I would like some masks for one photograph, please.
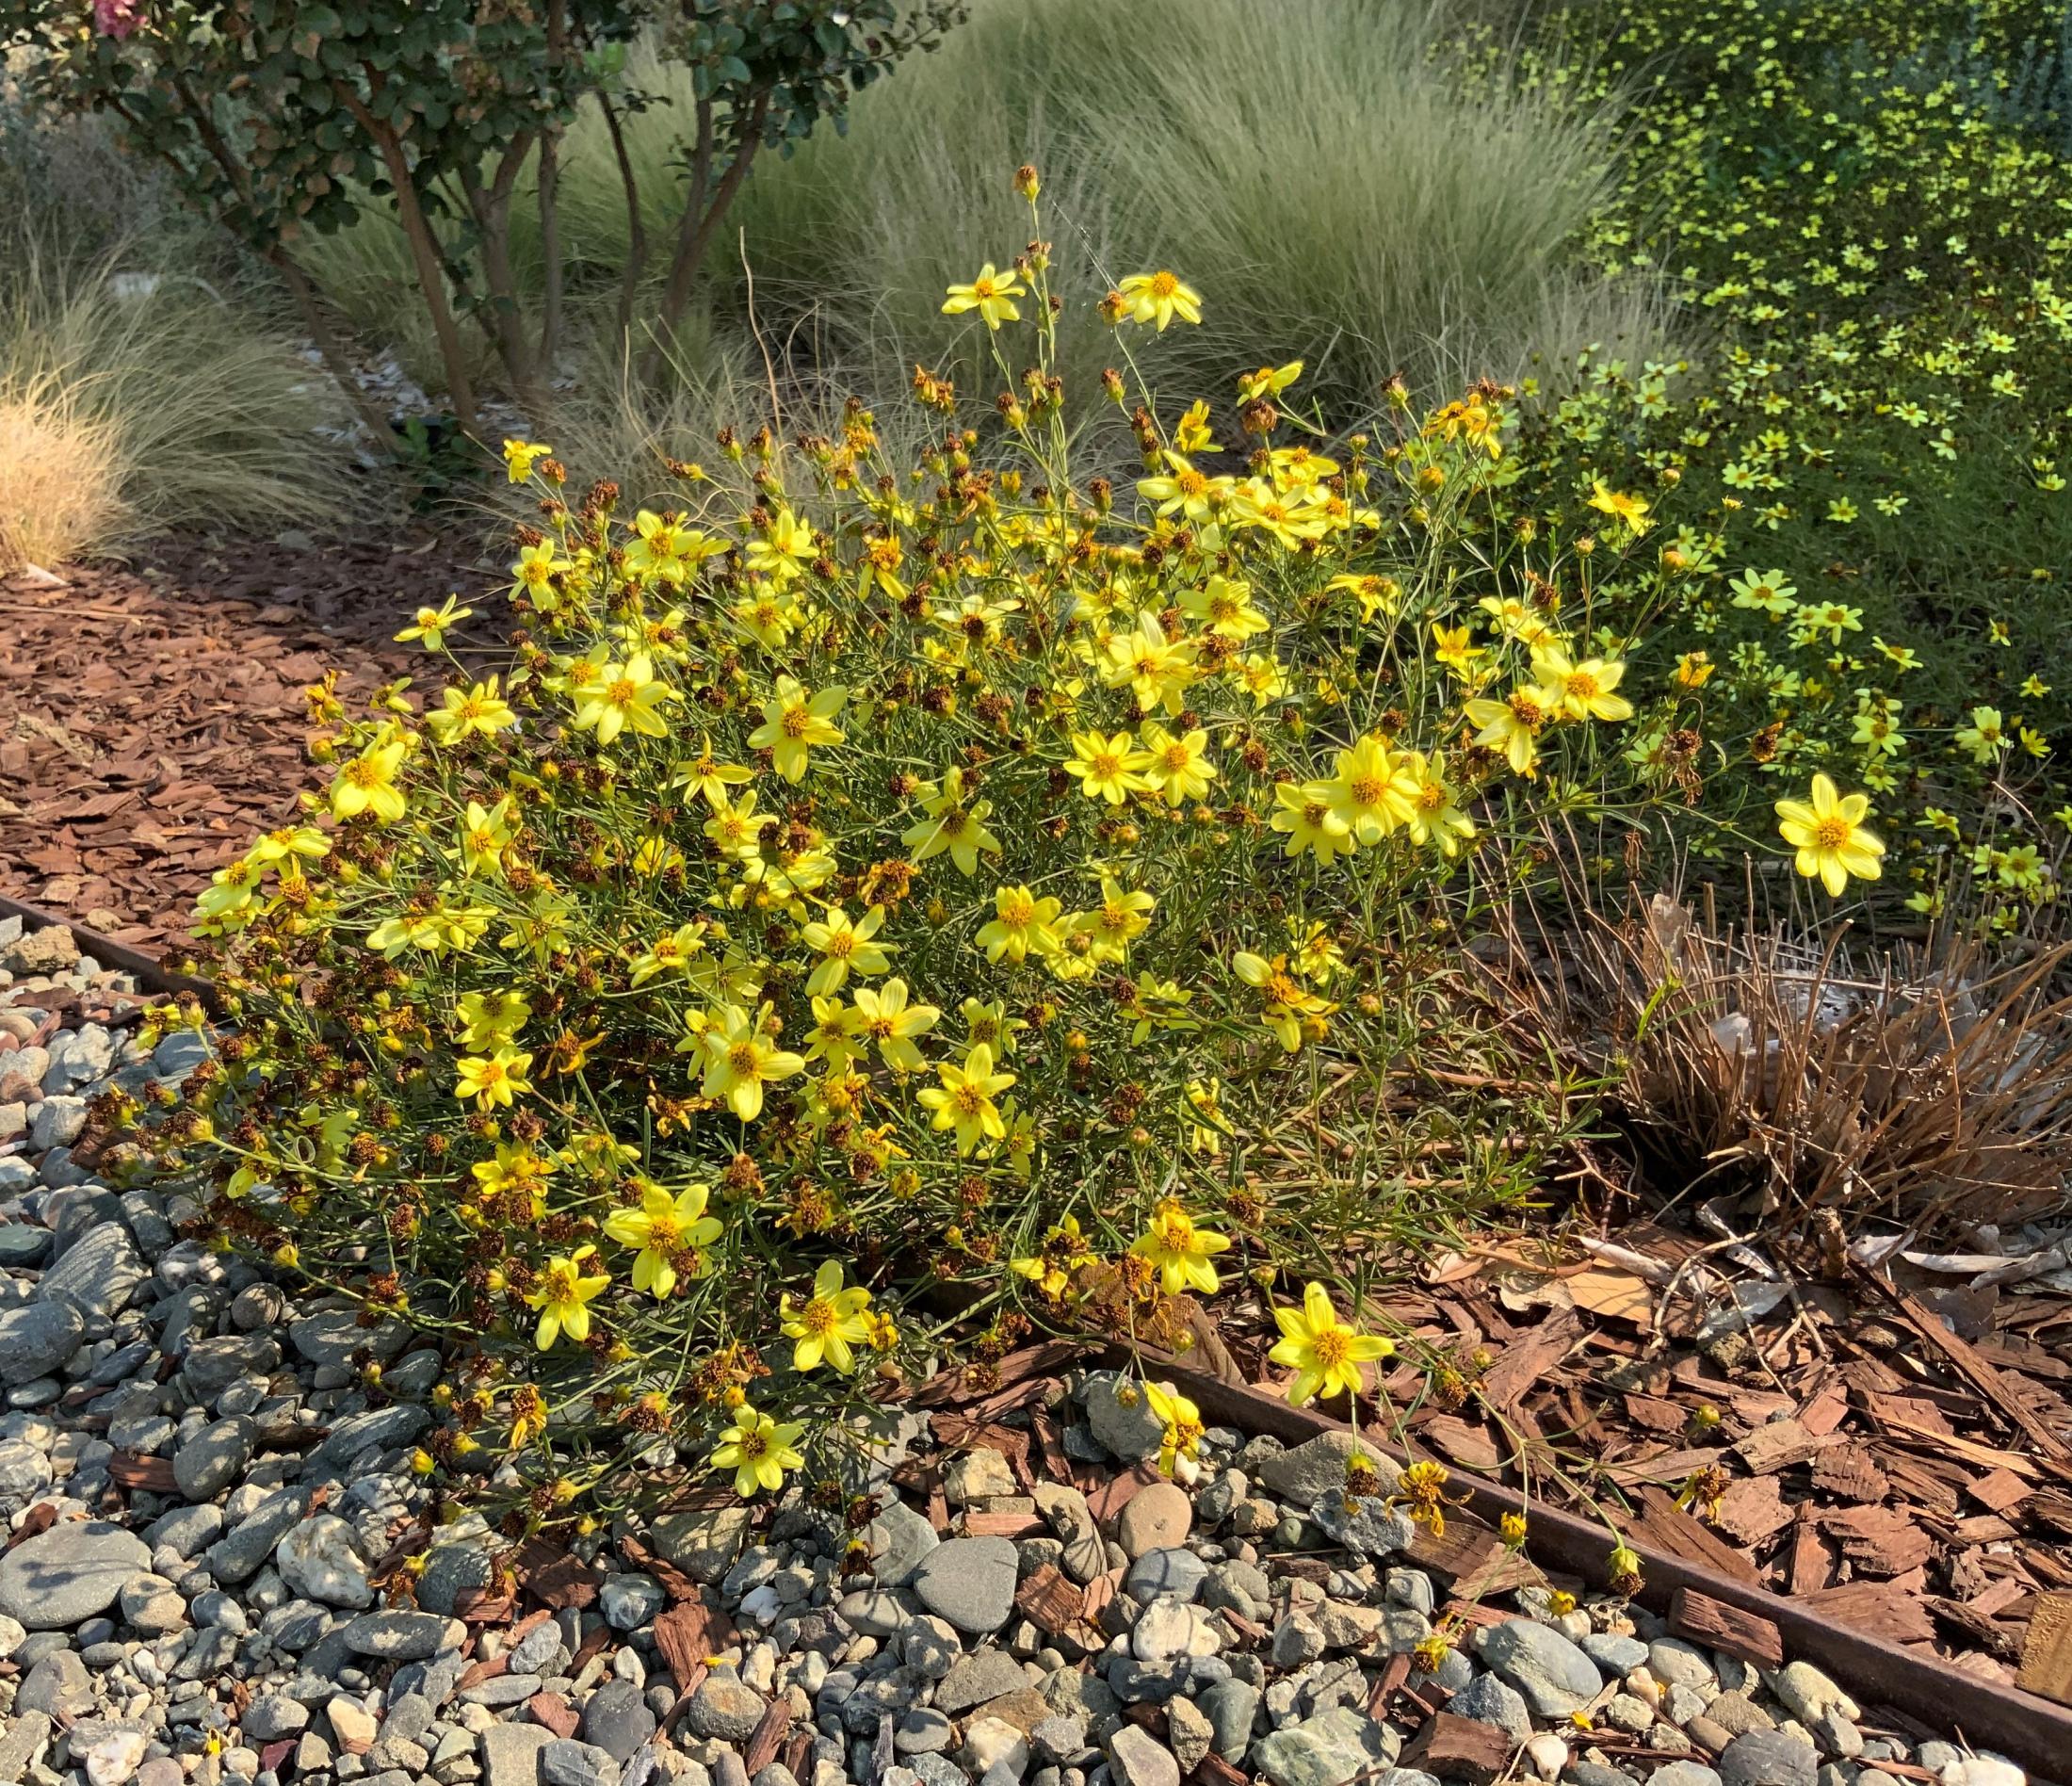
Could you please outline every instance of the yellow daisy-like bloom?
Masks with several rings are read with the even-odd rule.
[[[578,729],[593,729],[601,745],[610,745],[624,728],[645,737],[661,738],[668,736],[669,724],[658,709],[665,703],[679,698],[676,690],[655,676],[651,660],[646,653],[635,653],[623,664],[606,664],[599,677],[577,693],[573,721]]]
[[[873,905],[860,922],[852,922],[839,907],[829,907],[826,919],[810,921],[801,929],[801,939],[823,958],[806,982],[809,996],[835,993],[847,982],[850,973],[877,974],[885,971],[898,946],[873,941],[886,919],[882,906]]]
[[[842,743],[845,734],[831,722],[848,699],[848,689],[836,686],[810,695],[797,680],[785,674],[777,678],[775,698],[762,706],[766,723],[750,734],[748,741],[752,748],[770,750],[777,771],[794,785],[803,779],[808,764],[810,747]]]
[[[1479,728],[1473,741],[1479,746],[1502,751],[1514,773],[1530,778],[1536,773],[1539,735],[1552,716],[1552,703],[1544,689],[1520,687],[1501,701],[1481,696],[1466,702],[1464,710],[1468,723]]]
[[[940,787],[926,794],[921,802],[925,817],[901,833],[901,841],[915,850],[915,866],[947,852],[956,868],[966,876],[976,874],[979,852],[999,854],[1002,845],[985,822],[993,809],[991,801],[970,799],[962,768],[953,766],[944,773]]]
[[[986,263],[972,283],[949,285],[940,313],[956,317],[976,310],[990,330],[997,330],[1003,321],[1019,320],[1021,313],[1012,300],[1027,293],[1013,270],[1001,275],[990,261]]]
[[[866,1313],[872,1296],[866,1288],[842,1288],[843,1269],[839,1261],[828,1260],[820,1266],[815,1277],[812,1296],[795,1309],[788,1294],[781,1301],[782,1333],[796,1341],[792,1363],[794,1370],[803,1372],[817,1368],[823,1360],[843,1375],[854,1372],[856,1361],[851,1348],[869,1343],[870,1324]]]
[[[802,1422],[781,1422],[743,1403],[735,1409],[735,1423],[721,1431],[720,1444],[713,1450],[711,1460],[716,1469],[734,1471],[737,1493],[746,1500],[760,1490],[779,1490],[787,1472],[803,1468],[803,1456],[794,1448],[804,1428]]]
[[[1646,499],[1638,495],[1612,491],[1600,479],[1595,479],[1588,507],[1624,522],[1633,538],[1648,529],[1651,506]]]
[[[398,739],[372,747],[346,762],[340,769],[329,792],[333,816],[344,820],[366,812],[386,824],[400,820],[407,809],[406,798],[395,783],[408,751],[407,741]]]
[[[1329,804],[1357,842],[1370,847],[1412,820],[1418,784],[1410,765],[1370,734],[1360,739],[1352,751],[1337,752],[1335,777],[1324,785]]]
[[[1841,896],[1851,876],[1868,880],[1879,878],[1886,846],[1864,823],[1869,812],[1868,796],[1859,793],[1843,796],[1825,773],[1816,773],[1812,778],[1809,801],[1781,800],[1775,803],[1780,833],[1796,852],[1795,867],[1802,877],[1819,878],[1832,897]]]
[[[692,1185],[672,1198],[662,1186],[645,1184],[639,1209],[615,1210],[603,1224],[605,1234],[623,1245],[639,1248],[632,1275],[633,1289],[666,1299],[678,1282],[678,1258],[719,1240],[723,1230],[720,1221],[705,1214],[710,1189],[703,1184]]]
[[[1298,1372],[1286,1396],[1294,1405],[1303,1405],[1319,1394],[1328,1398],[1342,1394],[1355,1399],[1363,1388],[1360,1364],[1390,1357],[1395,1348],[1387,1339],[1366,1334],[1339,1319],[1323,1285],[1313,1281],[1306,1286],[1302,1308],[1275,1307],[1274,1316],[1283,1337],[1268,1355],[1272,1362],[1292,1368]]]
[[[1004,958],[1018,965],[1032,951],[1040,955],[1054,953],[1061,944],[1055,926],[1061,905],[1057,898],[1037,896],[1026,885],[997,887],[995,897],[996,917],[979,931],[976,940],[985,950],[989,963],[996,964]]]
[[[461,1100],[474,1098],[479,1110],[510,1106],[517,1096],[529,1094],[532,1088],[526,1077],[533,1057],[531,1053],[499,1047],[489,1057],[462,1057],[456,1062],[457,1078],[454,1096]]]
[[[970,1156],[984,1141],[1005,1141],[1007,1131],[994,1096],[1015,1083],[1017,1075],[994,1071],[994,1053],[989,1046],[981,1042],[971,1047],[962,1066],[940,1061],[936,1068],[942,1085],[925,1088],[918,1095],[919,1103],[933,1112],[931,1127],[938,1130],[954,1130],[959,1157]]]
[[[702,1039],[707,1056],[701,1090],[704,1096],[724,1100],[739,1120],[749,1123],[761,1114],[765,1084],[780,1082],[803,1071],[804,1062],[800,1055],[778,1048],[764,1031],[760,1013],[755,1017],[737,1005],[726,1008],[722,1020],[706,1031]]]
[[[1154,722],[1142,727],[1145,781],[1171,807],[1206,799],[1219,771],[1207,757],[1208,734],[1199,726],[1178,737]]]
[[[1149,791],[1150,786],[1142,771],[1150,766],[1150,756],[1126,731],[1106,736],[1096,731],[1077,733],[1071,739],[1074,755],[1064,765],[1066,771],[1078,778],[1083,794],[1117,806],[1124,804],[1131,794]]]
[[[1350,823],[1333,808],[1328,783],[1311,783],[1300,787],[1283,782],[1275,787],[1276,809],[1270,819],[1271,828],[1286,836],[1285,852],[1294,858],[1308,851],[1315,852],[1320,864],[1329,864],[1337,854],[1352,852],[1354,846]]]
[[[1155,1208],[1145,1232],[1131,1243],[1130,1252],[1157,1267],[1166,1294],[1176,1295],[1190,1290],[1211,1295],[1220,1289],[1221,1279],[1212,1258],[1231,1247],[1228,1237],[1197,1226],[1175,1199],[1166,1198]]]
[[[1162,333],[1175,317],[1193,325],[1201,323],[1201,295],[1168,269],[1152,273],[1127,276],[1120,282],[1118,291],[1131,319],[1141,324],[1152,324]]]
[[[1036,1255],[1011,1258],[1010,1267],[1017,1275],[1036,1285],[1042,1293],[1055,1300],[1060,1298],[1071,1286],[1072,1275],[1093,1262],[1093,1255],[1076,1216],[1068,1214],[1044,1233]]]
[[[502,444],[502,450],[507,468],[508,482],[513,485],[521,484],[528,480],[538,461],[551,455],[554,449],[551,446],[507,437]]]
[[[1624,661],[1590,658],[1577,663],[1560,642],[1544,642],[1532,648],[1533,668],[1549,706],[1562,718],[1577,720],[1622,721],[1632,717],[1632,704],[1614,692],[1624,676]]]
[[[922,1071],[926,1063],[913,1038],[933,1029],[942,1016],[939,1008],[924,1004],[908,1005],[908,986],[903,979],[894,978],[879,988],[858,987],[853,1000],[860,1018],[858,1029],[865,1043],[875,1042],[885,1064],[899,1072],[913,1073]]]
[[[473,684],[466,689],[448,687],[442,693],[442,708],[427,712],[427,725],[440,744],[450,747],[474,735],[489,736],[517,724],[517,715],[499,693],[499,675],[492,674],[485,681]]]
[[[474,609],[459,606],[459,595],[449,595],[439,608],[422,607],[416,610],[413,623],[395,635],[397,642],[422,641],[427,650],[436,651],[443,645],[445,633],[474,613]]]
[[[579,1344],[588,1339],[590,1331],[589,1303],[608,1287],[609,1277],[604,1275],[584,1275],[582,1265],[595,1255],[595,1247],[583,1246],[571,1255],[554,1258],[542,1268],[535,1288],[525,1297],[527,1305],[541,1312],[534,1340],[539,1351],[548,1351],[563,1332]]]
[[[1147,1383],[1142,1387],[1147,1404],[1162,1426],[1159,1466],[1166,1475],[1173,1475],[1178,1456],[1195,1459],[1206,1429],[1198,1406],[1189,1398],[1174,1390]]]
[[[476,1051],[491,1050],[510,1041],[524,1026],[531,1014],[530,1002],[514,990],[497,992],[470,992],[461,995],[456,1006],[461,1027],[459,1036],[463,1047]]]

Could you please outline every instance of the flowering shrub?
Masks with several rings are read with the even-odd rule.
[[[961,1321],[980,1368],[1035,1320],[1184,1343],[1235,1272],[1363,1284],[1384,1256],[1529,1187],[1554,1124],[1513,1091],[1501,1121],[1390,1089],[1440,1056],[1500,1068],[1505,1044],[1447,976],[1446,949],[1477,901],[1499,892],[1543,808],[1587,809],[1587,784],[1614,771],[1626,718],[1621,641],[1578,631],[1563,597],[1620,553],[1530,540],[1473,581],[1455,572],[1504,463],[1504,394],[1482,389],[1381,444],[1359,436],[1330,451],[1287,410],[1298,365],[1248,374],[1236,410],[1250,449],[1216,441],[1209,412],[1126,397],[1147,468],[1131,499],[1074,479],[1050,357],[1054,295],[1042,243],[948,296],[985,333],[1003,380],[996,441],[951,421],[955,393],[922,371],[915,395],[944,420],[925,463],[893,464],[861,407],[835,439],[727,441],[721,476],[681,465],[684,509],[621,515],[609,483],[575,495],[544,444],[510,443],[510,478],[540,499],[513,567],[514,658],[495,674],[461,672],[446,638],[466,609],[426,609],[405,633],[457,674],[420,698],[397,685],[355,717],[312,690],[332,782],[303,825],[262,837],[201,902],[240,1023],[154,1134],[165,1163],[203,1179],[216,1229],[382,1308],[487,1344],[458,1365],[424,1467],[510,1453],[542,1517],[584,1491],[609,1504],[639,1486],[621,1462],[679,1453],[754,1494],[829,1453],[872,1379],[915,1371]],[[1386,1346],[1338,1321],[1321,1286],[1283,1324],[1302,1392],[1346,1388]],[[1131,329],[1185,323],[1206,300],[1158,272],[1104,300],[1126,361]],[[1169,1456],[1186,1455],[1200,1423],[1163,1389]]]

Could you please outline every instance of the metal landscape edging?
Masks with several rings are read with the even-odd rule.
[[[1882,1703],[1957,1733],[1970,1745],[2001,1752],[2045,1781],[2072,1778],[2072,1710],[2015,1687],[1979,1679],[1943,1662],[1853,1630],[1785,1599],[1628,1538],[1624,1542],[1642,1558],[1643,1588],[1636,1599],[1651,1610],[1660,1610],[1680,1587],[1773,1623],[1785,1642],[1787,1658],[1814,1664],[1867,1702]],[[1495,1484],[1455,1472],[1449,1484],[1465,1496],[1465,1509],[1493,1529],[1507,1512],[1529,1516],[1529,1554],[1535,1560],[1594,1582],[1604,1582],[1615,1538],[1606,1528]],[[1347,1422],[1202,1372],[1151,1348],[1140,1346],[1134,1355],[1191,1399],[1209,1421],[1297,1444],[1330,1432],[1352,1432]],[[1083,1361],[1096,1368],[1126,1368],[1134,1356],[1124,1344],[1091,1347]],[[1401,1464],[1411,1461],[1400,1449],[1363,1431],[1361,1437]]]
[[[0,892],[0,918],[17,917],[23,919],[26,931],[57,927],[67,929],[80,945],[80,952],[93,957],[104,966],[132,974],[147,989],[169,996],[192,992],[215,1015],[220,1012],[220,995],[212,981],[171,971],[153,957],[64,916]]]

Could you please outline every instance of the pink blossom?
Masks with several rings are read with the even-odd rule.
[[[102,34],[122,40],[132,34],[142,22],[145,0],[94,0],[92,8],[96,27]]]

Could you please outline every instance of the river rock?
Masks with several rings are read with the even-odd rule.
[[[125,1583],[150,1568],[150,1552],[139,1538],[120,1527],[104,1521],[62,1520],[0,1556],[0,1610],[31,1631],[66,1630],[96,1616],[116,1602]]]

